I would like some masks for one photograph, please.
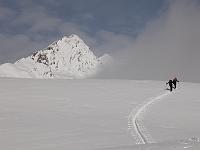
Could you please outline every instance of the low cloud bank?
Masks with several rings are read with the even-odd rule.
[[[98,77],[103,78],[112,78],[135,79],[140,79],[167,80],[175,76],[185,81],[200,82],[200,71],[199,67],[200,63],[200,29],[199,31],[200,23],[200,3],[196,0],[177,0],[175,1],[170,1],[170,4],[168,8],[160,17],[146,25],[146,29],[135,39],[129,36],[121,35],[115,35],[112,33],[103,33],[107,38],[108,43],[98,48],[101,49],[112,49],[110,50],[116,53],[113,53],[114,61],[105,71],[101,73]]]

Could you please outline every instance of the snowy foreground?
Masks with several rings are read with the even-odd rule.
[[[47,80],[25,79],[12,79],[0,78],[0,149],[3,150],[142,150],[180,150],[184,149],[191,150],[200,150],[199,140],[200,134],[200,84],[184,83],[179,84],[177,90],[171,93],[165,89],[165,82],[149,81],[111,80]]]

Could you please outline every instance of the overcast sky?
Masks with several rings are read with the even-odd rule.
[[[65,35],[69,35],[73,33],[79,35],[93,50],[95,54],[99,56],[105,53],[107,53],[113,57],[113,62],[97,77],[110,78],[142,79],[169,80],[167,79],[176,76],[185,81],[200,82],[200,25],[200,0],[18,0],[0,0],[0,63],[13,62],[32,53],[37,50],[44,48],[52,42],[60,38]]]

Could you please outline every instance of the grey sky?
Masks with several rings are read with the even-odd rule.
[[[98,56],[108,52],[114,59],[114,62],[98,77],[111,78],[142,79],[152,79],[165,80],[176,75],[186,81],[199,81],[200,72],[198,68],[200,64],[200,44],[200,35],[199,31],[200,23],[200,17],[199,0],[107,0],[18,0],[0,0],[0,63],[13,62],[22,57],[24,57],[39,49],[43,48],[55,40],[59,39],[64,35],[75,33],[85,40],[88,45],[92,47],[94,51]]]
[[[115,54],[115,60],[113,64],[104,72],[103,72],[101,76],[113,78],[114,74],[116,78],[143,79],[147,79],[166,80],[172,78],[176,76],[185,81],[200,82],[200,68],[199,70],[200,62],[200,5],[199,1],[191,0],[179,0],[175,1],[172,1],[168,10],[159,17],[153,20],[147,24],[144,31],[135,39],[130,38],[128,43],[126,43],[124,49]],[[114,43],[119,43],[123,39],[119,39]],[[113,49],[118,49],[118,47],[114,47],[111,43]]]
[[[23,56],[26,56],[37,49],[43,48],[51,42],[60,38],[64,35],[68,35],[72,33],[78,34],[80,36],[91,46],[95,48],[98,45],[103,44],[104,40],[97,35],[103,31],[119,34],[134,36],[143,29],[146,22],[157,16],[163,7],[164,0],[151,0],[151,2],[144,0],[18,0],[20,1],[12,0],[0,0],[0,43],[1,47],[0,52],[0,63],[8,62],[12,62]],[[102,50],[100,51],[96,50],[96,54],[101,54],[109,50]]]

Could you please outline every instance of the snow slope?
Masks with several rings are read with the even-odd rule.
[[[168,92],[164,92],[163,94],[159,94],[158,96],[151,98],[146,102],[140,106],[139,107],[137,110],[133,109],[133,112],[130,113],[129,118],[129,126],[131,126],[135,129],[134,130],[136,133],[138,140],[137,139],[139,145],[141,143],[143,144],[154,143],[153,139],[148,135],[144,129],[144,125],[143,124],[145,123],[142,123],[143,116],[148,108],[149,107],[156,102],[160,100],[170,94],[172,93]]]
[[[148,81],[114,80],[48,80],[22,79],[0,78],[0,149],[5,150],[64,150],[68,149],[77,150],[95,149],[108,150],[114,149],[121,150],[164,150],[199,149],[198,137],[200,137],[199,119],[200,109],[198,109],[200,105],[198,101],[200,97],[199,93],[200,85],[196,84],[185,83],[179,86],[180,88],[169,94],[169,92],[164,90],[164,82]],[[141,138],[138,134],[138,130],[147,140],[146,144],[137,144]],[[129,122],[136,120],[138,128],[136,129],[133,122]],[[153,144],[150,138],[154,139]]]
[[[199,109],[200,103],[200,94],[199,92],[200,88],[199,84],[184,83],[180,85],[176,91],[172,93],[169,97],[166,97],[163,101],[152,106],[152,107],[149,111],[145,116],[144,123],[147,129],[157,142],[170,141],[174,141],[180,139],[187,139],[191,138],[196,142],[200,141],[200,125],[199,127],[200,119],[200,112],[199,114],[200,108]],[[148,121],[151,120],[151,122]],[[157,132],[154,131],[156,130]]]
[[[96,57],[88,46],[76,35],[72,35],[66,38],[66,36],[59,40],[54,42],[46,48],[45,48],[34,53],[30,56],[26,58],[22,58],[13,64],[4,64],[0,66],[0,77],[7,77],[28,78],[69,78],[67,79],[74,78],[85,78],[94,74],[98,72],[99,69],[102,64],[105,64],[109,57],[107,54],[99,58]]]

